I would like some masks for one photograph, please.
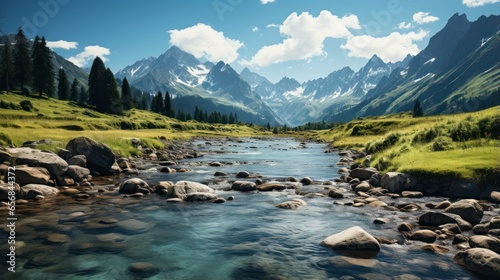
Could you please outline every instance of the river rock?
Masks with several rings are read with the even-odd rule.
[[[449,213],[445,213],[429,211],[419,217],[419,225],[424,226],[439,226],[445,224],[453,223],[458,224],[462,231],[467,231],[472,229],[471,224],[464,220],[459,216],[455,214]]]
[[[467,242],[469,241],[469,237],[466,236],[462,234],[458,234],[456,235],[455,235],[453,240],[452,243],[453,245],[461,243]]]
[[[475,234],[484,235],[488,233],[490,229],[489,230],[488,224],[478,224],[473,227],[473,233]]]
[[[379,172],[374,168],[356,168],[349,173],[349,177],[356,178],[357,178],[361,181],[368,180],[375,174]]]
[[[328,196],[332,198],[343,198],[344,195],[341,191],[337,190],[330,190]]]
[[[420,192],[414,191],[403,191],[401,194],[402,197],[409,198],[422,198],[423,196],[424,195]]]
[[[276,207],[286,209],[295,209],[301,207],[307,206],[307,204],[304,200],[300,199],[292,199],[294,200],[284,202],[276,205]]]
[[[82,155],[86,156],[87,160],[87,166],[89,169],[97,171],[101,175],[109,175],[118,174],[119,172],[115,166],[114,168],[115,161],[115,157],[111,149],[106,145],[102,143],[97,142],[89,138],[85,137],[79,137],[69,141],[66,147],[73,155]]]
[[[400,193],[404,190],[409,190],[414,187],[416,183],[415,179],[408,175],[403,173],[395,172],[389,172],[382,176],[380,181],[381,187],[387,190],[392,193]]]
[[[360,182],[354,189],[355,192],[366,192],[370,190],[372,188],[368,182],[364,181],[362,182]]]
[[[129,267],[129,269],[130,273],[138,277],[143,278],[149,278],[159,273],[160,269],[154,265],[150,263],[146,262],[138,262],[136,263],[132,263]]]
[[[449,231],[455,234],[461,234],[462,232],[458,224],[454,223],[450,223],[448,224],[444,224],[439,226],[440,230],[442,230],[444,229]]]
[[[444,210],[446,213],[450,213],[459,215],[460,217],[473,225],[480,223],[483,216],[483,209],[481,205],[475,200],[471,199],[465,199],[454,203]]]
[[[82,167],[78,165],[69,165],[68,170],[68,175],[72,178],[77,182],[81,182],[84,180],[89,178],[90,176],[90,170],[84,167]]]
[[[119,221],[115,224],[121,229],[122,229],[125,234],[137,234],[145,232],[151,229],[154,225],[155,224],[144,222],[139,220],[133,219],[129,219],[127,220]]]
[[[86,167],[87,161],[87,159],[85,155],[77,155],[73,156],[67,161],[69,165],[76,165],[82,167]]]
[[[500,240],[497,238],[481,235],[474,235],[476,236],[471,236],[469,239],[469,244],[471,248],[485,248],[493,251],[497,253],[498,254],[500,254]]]
[[[14,196],[19,197],[19,193],[21,192],[21,189],[18,183],[13,183],[12,192],[11,189],[11,185],[6,183],[1,183],[0,186],[0,201],[9,201],[9,193],[13,194]]]
[[[495,216],[494,218],[493,216],[488,224],[488,227],[491,229],[500,229],[500,216]]]
[[[405,231],[411,232],[413,229],[413,225],[409,223],[405,222],[402,223],[397,226],[397,230],[400,231],[407,232]]]
[[[243,181],[235,181],[232,185],[232,189],[238,191],[245,192],[254,191],[257,189],[257,185],[253,182]]]
[[[34,199],[37,195],[41,195],[46,197],[55,196],[59,193],[59,189],[50,186],[38,184],[29,184],[21,187],[21,191],[19,195],[19,198],[24,199]]]
[[[409,237],[409,239],[414,240],[416,240],[428,243],[432,243],[436,240],[437,236],[438,235],[434,232],[430,230],[420,230],[413,232]]]
[[[458,252],[454,257],[454,261],[460,265],[467,267],[469,269],[490,279],[497,279],[500,274],[500,255],[490,250],[482,248],[473,248],[467,250]]]
[[[375,224],[387,224],[389,223],[389,219],[385,218],[377,218],[372,222]]]
[[[8,152],[0,149],[0,163],[7,162],[12,163],[13,159],[13,156]]]
[[[435,205],[433,209],[445,209],[449,207],[450,205],[451,207],[451,202],[447,200],[443,201]]]
[[[494,203],[499,204],[500,204],[500,192],[498,191],[493,191],[490,193],[489,200],[490,201]]]
[[[427,244],[423,246],[422,245],[421,249],[427,251],[429,251],[441,254],[446,254],[450,251],[447,247],[439,245],[433,244]]]
[[[421,210],[421,208],[418,204],[412,203],[405,203],[407,204],[403,204],[399,206],[398,205],[399,210],[403,212],[414,212],[420,210]]]
[[[356,226],[347,229],[339,233],[330,236],[323,240],[321,244],[328,247],[332,248],[334,250],[342,250],[363,251],[378,252],[381,248],[379,242],[371,235],[360,227]]]
[[[214,173],[214,176],[219,177],[223,177],[228,176],[228,174],[224,172],[218,171]]]
[[[224,165],[225,164],[223,164],[219,162],[212,162],[208,164],[210,165],[208,166],[216,167],[220,167]]]
[[[47,169],[42,167],[19,166],[15,168],[15,181],[22,186],[28,184],[46,184],[49,182],[51,175]]]
[[[47,242],[50,243],[66,243],[70,241],[70,239],[67,235],[56,233],[51,233],[47,238]]]
[[[179,181],[171,188],[169,190],[168,196],[171,197],[185,199],[188,194],[193,193],[214,193],[214,190],[206,185],[199,183],[187,181]]]
[[[267,183],[264,183],[256,186],[257,190],[264,192],[269,191],[275,191],[273,190],[280,191],[286,189],[286,185],[278,182],[271,182]]]
[[[314,184],[314,182],[311,178],[307,177],[304,177],[304,178],[300,180],[300,184],[301,183],[304,185],[310,185]]]
[[[120,185],[119,189],[119,193],[122,194],[132,194],[139,193],[148,194],[152,192],[152,190],[148,184],[148,183],[138,178],[133,178],[125,181]]]
[[[248,178],[250,175],[250,173],[246,171],[241,171],[237,173],[236,176],[238,178]]]
[[[217,197],[214,193],[202,192],[195,192],[187,194],[185,200],[188,202],[196,202],[213,201],[217,199]]]
[[[42,152],[42,151],[29,148],[13,148],[8,150],[16,159],[16,165],[27,165],[31,167],[42,167],[47,169],[52,175],[56,176],[60,176],[66,172],[68,168],[68,163],[63,159],[57,155],[51,152]]]

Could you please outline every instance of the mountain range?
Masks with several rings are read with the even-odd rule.
[[[157,58],[143,59],[117,72],[117,78],[127,77],[133,86],[147,92],[168,91],[175,96],[182,110],[194,111],[194,107],[234,111],[245,117],[240,120],[263,124],[284,124],[295,126],[309,122],[326,121],[337,122],[350,120],[354,118],[410,111],[415,102],[419,100],[426,114],[438,114],[477,110],[500,104],[498,90],[500,83],[500,15],[482,16],[472,23],[464,15],[455,14],[448,21],[445,27],[431,38],[427,47],[415,56],[408,55],[402,62],[386,63],[375,54],[358,72],[347,67],[334,71],[326,77],[300,83],[292,78],[285,77],[275,84],[264,77],[245,68],[239,73],[223,62],[215,64],[201,62],[191,55],[174,46]]]
[[[159,57],[151,57],[140,60],[114,73],[117,79],[127,78],[132,87],[146,93],[169,92],[173,99],[174,109],[192,114],[196,107],[207,112],[217,111],[224,114],[236,114],[239,120],[247,123],[296,126],[309,122],[343,122],[362,117],[404,112],[411,110],[418,99],[427,115],[473,111],[500,105],[500,15],[482,16],[470,23],[465,14],[454,14],[447,22],[444,28],[431,37],[426,48],[415,56],[408,55],[402,62],[386,63],[376,55],[372,56],[365,66],[357,71],[347,67],[334,71],[327,76],[301,83],[292,78],[286,77],[275,83],[247,68],[238,73],[228,64],[222,61],[216,63],[202,62],[174,45]],[[54,52],[52,58],[55,74],[60,67],[65,69],[70,83],[75,77],[81,85],[87,86],[88,73]],[[0,45],[7,41],[14,42],[14,35],[0,37]]]

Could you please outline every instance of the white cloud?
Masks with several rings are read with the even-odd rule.
[[[252,27],[252,32],[258,32],[259,30],[260,29],[256,26],[254,27]]]
[[[77,66],[82,67],[88,65],[88,63],[96,57],[100,57],[104,63],[105,62],[109,60],[106,56],[110,55],[110,49],[96,45],[94,46],[87,46],[85,47],[83,52],[80,53],[75,56],[68,58],[68,60],[75,64]]]
[[[243,61],[242,64],[250,64],[260,66],[266,66],[277,63],[293,60],[299,60],[308,59],[315,56],[325,55],[323,50],[325,38],[347,38],[352,35],[349,29],[361,29],[357,16],[353,15],[348,15],[341,18],[332,14],[328,11],[324,10],[316,18],[307,12],[298,15],[297,13],[291,13],[279,28],[281,34],[287,37],[284,41],[278,44],[266,46],[262,48],[252,57],[251,61]]]
[[[355,36],[351,36],[344,45],[341,45],[341,48],[348,50],[348,56],[352,57],[369,58],[376,54],[383,60],[386,62],[393,62],[400,61],[405,58],[407,54],[416,55],[420,51],[418,47],[415,43],[415,41],[421,41],[428,35],[428,31],[420,30],[417,32],[411,32],[403,34],[398,32],[394,32],[385,37],[374,37],[367,35]]]
[[[267,27],[265,28],[278,28],[281,26],[277,24],[269,24],[265,26]]]
[[[260,0],[260,1],[264,6],[266,4],[275,2],[275,0]]]
[[[475,7],[483,6],[483,5],[496,3],[500,2],[500,0],[463,0],[462,3],[468,7],[472,8]]]
[[[217,62],[221,60],[227,63],[230,63],[236,60],[238,56],[238,49],[245,45],[238,40],[226,38],[223,33],[215,30],[210,26],[200,23],[196,25],[180,30],[169,30],[170,36],[170,43],[191,54],[198,58],[204,57],[211,62]]]
[[[409,29],[413,27],[412,23],[411,22],[405,23],[407,22],[403,22],[399,23],[397,28],[400,29]]]
[[[58,49],[58,48],[67,50],[72,49],[76,49],[78,45],[78,43],[76,42],[72,42],[61,40],[57,41],[47,41],[47,47],[48,47],[53,50],[54,49]]]
[[[439,18],[434,16],[431,16],[429,12],[418,12],[413,15],[413,19],[415,23],[419,24],[419,25],[437,21],[439,20]]]

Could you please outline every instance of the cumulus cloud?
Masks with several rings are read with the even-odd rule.
[[[352,35],[349,29],[361,29],[357,16],[353,15],[348,15],[341,18],[328,12],[330,11],[322,10],[317,18],[306,12],[301,14],[291,13],[279,28],[281,34],[287,37],[284,41],[278,44],[266,46],[262,48],[252,57],[251,61],[243,61],[242,64],[249,64],[259,66],[267,66],[274,64],[291,60],[301,60],[325,54],[323,50],[325,38],[347,38]]]
[[[225,37],[223,33],[215,30],[210,26],[200,23],[196,25],[180,30],[169,30],[170,38],[170,43],[191,54],[198,58],[204,57],[211,62],[223,61],[227,63],[230,63],[234,61],[238,58],[238,49],[245,45],[238,40],[236,40]]]
[[[398,32],[394,32],[385,37],[374,37],[367,35],[355,36],[351,36],[344,45],[341,45],[341,48],[348,50],[348,56],[350,57],[369,58],[376,54],[383,60],[386,62],[393,62],[400,61],[405,58],[408,54],[415,55],[420,51],[415,42],[423,40],[428,35],[428,31],[420,30],[417,32],[411,32],[403,34]]]
[[[439,20],[439,18],[434,16],[431,16],[429,12],[418,12],[413,15],[413,21],[419,25],[437,21]]]
[[[83,52],[80,53],[75,56],[68,58],[68,60],[75,64],[77,66],[82,67],[88,65],[91,60],[95,59],[95,57],[100,57],[104,63],[105,62],[109,60],[106,56],[110,55],[110,49],[96,45],[92,46],[87,46],[85,47]]]
[[[79,43],[75,42],[66,41],[62,40],[58,40],[60,41],[47,41],[47,47],[48,47],[53,50],[56,49],[66,49],[64,50],[76,49]]]
[[[409,29],[413,27],[412,23],[411,22],[405,23],[407,22],[403,22],[399,23],[397,28],[400,29]]]
[[[496,3],[500,2],[500,0],[463,0],[462,3],[468,7],[472,8],[475,7],[483,6],[483,5]]]
[[[259,30],[260,29],[256,26],[254,27],[252,27],[252,32],[258,32]]]
[[[275,2],[275,0],[260,0],[260,1],[264,6],[266,4]]]

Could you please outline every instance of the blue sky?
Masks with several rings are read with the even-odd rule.
[[[481,15],[500,14],[500,0],[445,0],[433,1],[411,0],[310,0],[187,0],[181,1],[85,0],[0,0],[0,28],[3,33],[15,33],[20,26],[31,39],[38,34],[46,37],[55,51],[80,66],[89,67],[94,57],[98,54],[114,72],[143,58],[159,56],[173,44],[203,60],[215,61],[224,60],[240,72],[245,66],[275,82],[285,76],[294,78],[301,82],[326,76],[333,71],[348,66],[356,70],[363,66],[374,53],[378,54],[385,62],[402,60],[408,53],[415,54],[426,46],[430,37],[442,28],[454,13],[467,14],[469,20],[475,20]]]

